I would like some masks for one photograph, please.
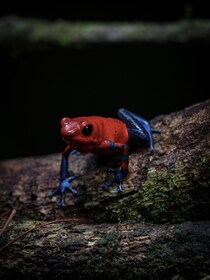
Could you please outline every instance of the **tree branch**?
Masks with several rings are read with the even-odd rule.
[[[102,189],[102,184],[111,178],[114,174],[107,174],[107,167],[119,167],[117,158],[106,162],[91,154],[71,155],[69,162],[71,172],[78,174],[80,178],[73,180],[72,184],[79,194],[73,197],[71,193],[66,192],[66,202],[67,206],[65,210],[59,209],[59,195],[49,198],[50,191],[58,185],[61,155],[54,155],[1,161],[0,166],[1,190],[0,203],[3,210],[12,207],[28,215],[34,216],[34,211],[42,215],[49,215],[54,219],[60,218],[63,212],[69,217],[73,215],[87,217],[99,222],[113,222],[130,219],[155,223],[170,222],[174,223],[189,220],[201,220],[210,218],[210,164],[209,160],[210,100],[195,105],[178,112],[155,118],[152,122],[154,127],[161,130],[161,134],[154,134],[155,148],[155,154],[151,156],[147,144],[131,151],[129,163],[129,174],[124,182],[123,193],[119,194],[115,185],[107,192]]]
[[[15,51],[20,51],[43,48],[54,46],[66,47],[77,46],[83,46],[94,43],[121,43],[125,42],[130,43],[134,42],[171,43],[185,43],[193,41],[210,43],[210,21],[198,19],[194,20],[181,20],[176,22],[166,23],[146,23],[142,22],[126,23],[76,22],[71,22],[60,20],[53,22],[41,19],[35,19],[31,18],[25,19],[13,16],[0,18],[0,45],[5,45]]]

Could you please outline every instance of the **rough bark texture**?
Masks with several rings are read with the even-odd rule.
[[[12,16],[11,17],[0,18],[0,45],[5,45],[10,48],[15,52],[20,52],[37,48],[43,48],[55,46],[65,47],[78,46],[94,43],[113,43],[132,42],[179,43],[184,43],[194,41],[199,43],[204,42],[209,43],[210,35],[210,21],[198,19],[196,20],[185,20],[169,23],[160,24],[156,23],[146,23],[142,22],[130,23],[96,23],[78,22],[74,23],[62,20],[54,22],[38,19],[24,19]]]
[[[5,275],[9,276],[13,279],[17,279],[17,270],[23,274],[20,279],[28,279],[32,280],[37,279],[176,279],[180,280],[187,279],[191,280],[196,279],[203,279],[210,274],[210,222],[187,222],[176,225],[149,225],[134,223],[106,224],[88,224],[72,223],[70,222],[66,224],[61,223],[48,226],[34,231],[1,252],[0,261],[0,276],[4,275],[1,279],[7,279]],[[3,238],[5,242],[9,239],[28,228],[33,227],[36,221],[30,221],[25,220],[14,222],[8,229]],[[10,268],[16,271],[12,271],[8,268]]]
[[[108,279],[115,277],[121,279],[156,279],[163,279],[163,274],[167,280],[180,274],[187,279],[199,279],[210,273],[209,269],[210,251],[210,231],[209,222],[204,222],[210,218],[210,155],[209,151],[210,141],[210,100],[171,114],[160,116],[151,121],[153,126],[161,130],[161,135],[154,135],[155,145],[155,154],[151,156],[147,144],[133,150],[130,156],[129,169],[129,175],[124,183],[124,190],[122,194],[118,194],[116,186],[111,187],[109,192],[102,191],[101,184],[111,176],[106,173],[107,167],[116,165],[118,161],[97,161],[96,157],[90,154],[80,155],[72,155],[70,159],[70,171],[81,175],[72,183],[79,194],[74,198],[70,193],[66,194],[67,209],[58,208],[59,196],[50,199],[49,193],[58,183],[59,177],[60,159],[61,155],[52,155],[39,157],[8,160],[0,162],[0,209],[2,213],[9,208],[15,208],[17,212],[17,217],[2,235],[0,241],[1,247],[20,233],[41,221],[68,217],[77,218],[79,222],[60,223],[35,230],[1,252],[0,263],[3,267],[0,273],[11,274],[11,268],[21,272],[31,279],[41,279],[45,276],[54,279],[62,279],[70,275],[76,277],[84,279],[91,279],[98,276]],[[166,223],[183,223],[172,225]],[[151,223],[147,225],[142,222]]]

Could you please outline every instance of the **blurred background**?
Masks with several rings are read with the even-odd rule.
[[[162,5],[147,1],[147,6],[134,1],[113,2],[105,1],[70,1],[60,1],[45,8],[34,4],[26,5],[6,3],[0,10],[0,60],[1,68],[0,79],[1,83],[0,118],[1,132],[0,159],[38,155],[61,152],[65,145],[60,136],[60,119],[64,116],[75,117],[85,115],[98,115],[116,117],[118,108],[124,107],[140,115],[149,120],[158,115],[180,110],[197,102],[203,101],[209,98],[210,37],[209,26],[210,11],[204,1],[182,1],[178,4],[174,1]],[[89,37],[90,30],[85,31],[85,37],[75,44],[65,43],[67,39],[63,38],[63,44],[52,41],[43,40],[44,34],[38,28],[42,19],[52,34],[54,24],[60,22],[69,28],[73,25],[79,23],[84,27],[89,24],[96,27],[102,23],[109,32],[109,26],[115,25],[114,40],[101,38],[100,32],[87,42],[84,38]],[[181,39],[173,39],[173,33],[164,40],[159,40],[161,33],[152,39],[147,40],[158,25],[164,30],[170,25],[175,26],[184,21],[192,27],[189,32],[184,30]],[[134,39],[125,36],[120,40],[118,27],[129,24],[152,24],[141,39]],[[33,26],[32,31],[37,30],[42,40],[33,41],[31,34],[22,32],[24,25],[30,24],[33,19]],[[193,25],[195,21],[202,22],[207,28],[200,27],[201,31],[194,35]]]

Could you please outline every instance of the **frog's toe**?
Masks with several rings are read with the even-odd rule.
[[[109,190],[109,187],[116,181],[113,179],[109,181],[104,183],[102,186],[104,190],[107,190],[105,191]]]
[[[64,200],[61,200],[59,204],[60,208],[64,208],[66,205]]]
[[[120,194],[123,190],[122,186],[122,182],[120,182],[118,186],[118,191]]]
[[[49,196],[51,197],[58,193],[60,190],[59,186],[54,189],[55,190],[50,191]]]
[[[77,191],[75,190],[70,186],[67,188],[73,195],[77,195]]]

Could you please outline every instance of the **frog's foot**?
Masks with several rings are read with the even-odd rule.
[[[50,196],[54,196],[55,194],[59,193],[61,194],[60,207],[64,207],[65,205],[65,190],[67,189],[74,195],[78,194],[77,193],[72,187],[70,183],[73,179],[77,178],[79,176],[74,175],[74,176],[69,177],[64,180],[60,182],[59,186],[57,188],[50,192]]]
[[[122,192],[123,180],[126,177],[127,173],[128,172],[116,169],[110,168],[109,167],[108,172],[111,173],[115,174],[115,177],[109,181],[103,184],[103,188],[104,190],[108,190],[111,185],[115,183],[118,183],[118,192]]]

